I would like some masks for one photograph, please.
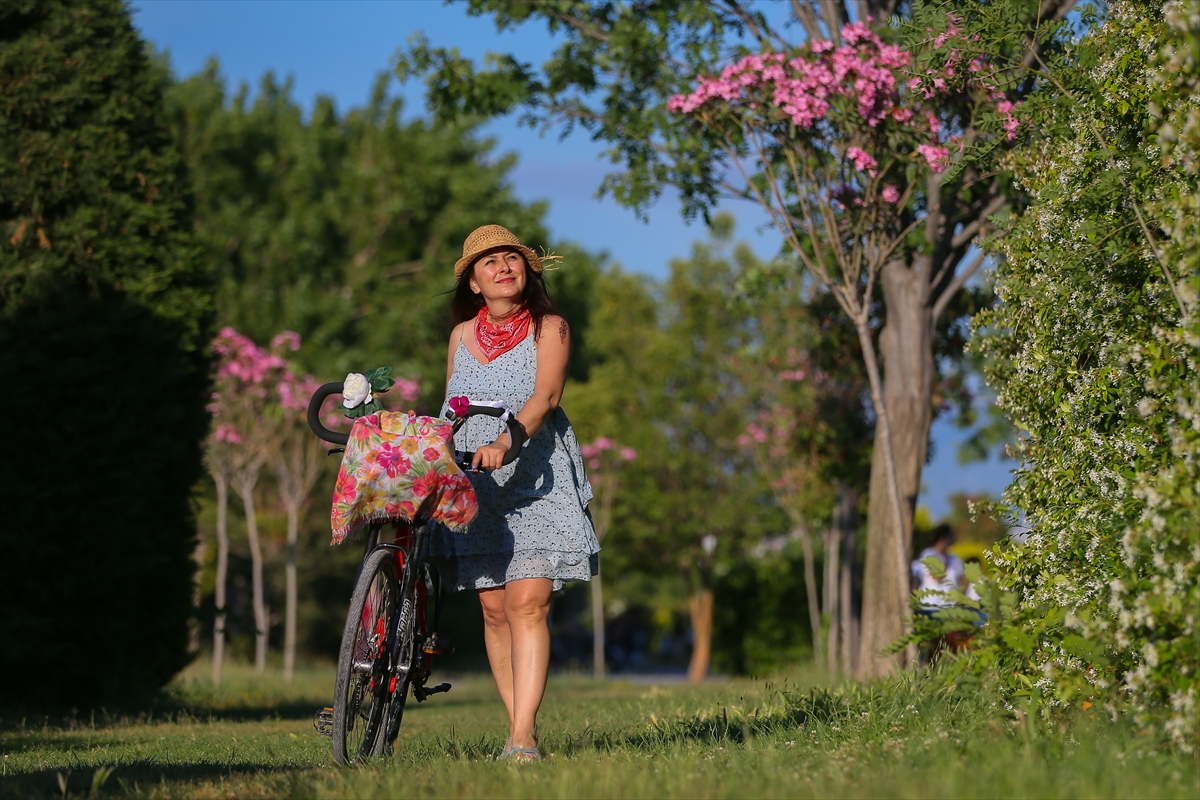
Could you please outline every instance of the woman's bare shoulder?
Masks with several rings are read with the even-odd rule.
[[[547,314],[542,318],[538,342],[551,341],[557,341],[564,345],[569,342],[570,326],[566,319],[556,314]]]

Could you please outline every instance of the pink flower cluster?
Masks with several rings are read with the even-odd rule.
[[[263,384],[273,371],[287,369],[287,361],[275,353],[265,351],[247,337],[228,326],[220,330],[213,344],[213,349],[220,357],[217,379],[232,378],[244,384],[259,385]]]
[[[702,77],[696,89],[689,95],[677,95],[668,101],[668,110],[679,113],[692,113],[714,98],[729,103],[745,100],[757,103],[758,97],[747,97],[747,92],[762,89],[771,91],[771,100],[797,127],[810,128],[830,111],[830,97],[838,94],[856,99],[859,112],[872,128],[883,121],[893,101],[898,83],[895,70],[911,65],[911,54],[894,45],[886,44],[860,20],[842,28],[842,36],[847,44],[839,48],[826,41],[814,42],[806,52],[791,58],[779,53],[750,55],[726,67],[718,78]]]
[[[829,41],[814,41],[792,58],[778,52],[746,56],[725,68],[718,77],[701,76],[694,91],[672,97],[666,106],[673,113],[692,114],[707,108],[716,110],[723,104],[736,113],[762,114],[761,106],[775,107],[786,119],[801,129],[811,129],[828,115],[837,96],[848,97],[869,129],[888,121],[905,126],[927,140],[914,152],[936,173],[950,166],[950,152],[939,136],[943,127],[937,115],[921,108],[922,101],[944,97],[952,91],[952,83],[961,83],[973,90],[982,89],[1004,119],[1003,128],[1009,139],[1014,139],[1019,125],[1011,103],[996,88],[995,69],[976,60],[965,65],[957,50],[951,50],[941,71],[930,70],[924,77],[912,77],[913,54],[884,42],[869,27],[866,21],[852,22],[841,29],[844,45],[836,48]],[[857,171],[875,177],[879,160],[858,145],[845,148],[844,159]],[[951,26],[931,42],[939,49],[960,35],[952,17]],[[902,193],[890,184],[880,194],[884,202],[896,203]]]
[[[242,434],[232,420],[236,420],[243,429],[262,420],[268,407],[276,403],[295,419],[303,419],[308,403],[320,384],[311,374],[298,374],[281,353],[300,350],[301,336],[293,331],[285,331],[272,338],[270,350],[264,350],[248,337],[227,326],[220,330],[212,345],[214,353],[218,356],[215,390],[208,408],[217,421],[213,438],[218,442],[234,445],[242,443]],[[419,382],[414,379],[396,378],[395,388],[402,399],[411,403],[419,394]],[[336,411],[326,417],[326,424],[333,426],[341,419]]]
[[[621,446],[608,437],[601,436],[595,439],[592,443],[583,445],[581,449],[581,453],[585,460],[588,468],[594,471],[599,471],[604,465],[602,458],[605,452],[610,451],[622,461],[629,462],[636,460],[637,454],[634,448],[626,446]]]

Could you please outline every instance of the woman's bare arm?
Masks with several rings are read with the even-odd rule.
[[[558,407],[565,385],[570,345],[570,332],[566,320],[560,317],[547,315],[543,318],[541,334],[536,341],[537,369],[533,394],[516,415],[528,437],[532,437],[541,427],[552,412]],[[491,469],[497,468],[511,445],[508,432],[504,431],[494,443],[477,450],[473,465]]]
[[[457,344],[461,339],[463,332],[463,326],[468,323],[463,322],[456,326],[453,330],[449,341],[446,380],[446,391],[448,394],[448,386],[454,370],[454,360]]]
[[[541,334],[536,342],[537,366],[534,393],[517,414],[517,420],[521,423],[529,437],[533,436],[553,411],[558,408],[565,385],[569,355],[570,336],[569,327],[564,318],[547,315],[543,320]]]

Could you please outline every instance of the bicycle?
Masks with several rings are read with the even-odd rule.
[[[319,711],[314,723],[319,733],[332,737],[334,761],[344,767],[391,754],[399,732],[409,692],[420,703],[432,695],[451,690],[448,682],[429,687],[432,656],[451,652],[448,637],[438,632],[441,608],[441,582],[429,555],[430,519],[420,511],[412,522],[396,520],[368,524],[364,536],[364,547],[339,652],[333,706]],[[453,429],[456,433],[470,417],[483,415],[505,419],[513,445],[502,462],[505,466],[518,459],[525,432],[506,408],[471,404],[463,414],[454,416]],[[350,434],[327,429],[319,414],[325,399],[344,390],[341,382],[323,384],[308,402],[308,425],[320,439],[345,448]],[[455,451],[455,461],[460,468],[469,469],[474,452]],[[426,614],[426,600],[431,594],[435,601],[432,632]],[[393,529],[392,542],[379,541],[383,528],[390,524]]]

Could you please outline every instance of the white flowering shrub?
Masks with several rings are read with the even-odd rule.
[[[984,638],[991,650],[976,661],[1003,660],[1001,672],[1014,675],[1009,694],[1030,697],[1043,715],[1089,703],[1155,723],[1173,745],[1189,751],[1196,746],[1200,589],[1200,403],[1197,397],[1197,245],[1198,241],[1197,168],[1200,109],[1196,83],[1200,7],[1197,0],[1168,3],[1119,2],[1050,70],[1051,80],[1030,112],[1040,138],[1014,156],[1011,167],[1030,204],[996,243],[1005,258],[996,275],[997,307],[976,317],[977,347],[988,359],[987,377],[1020,435],[1014,454],[1021,464],[1004,500],[1023,515],[1030,530],[1024,541],[993,552],[1003,585],[1018,601],[1010,617]]]

